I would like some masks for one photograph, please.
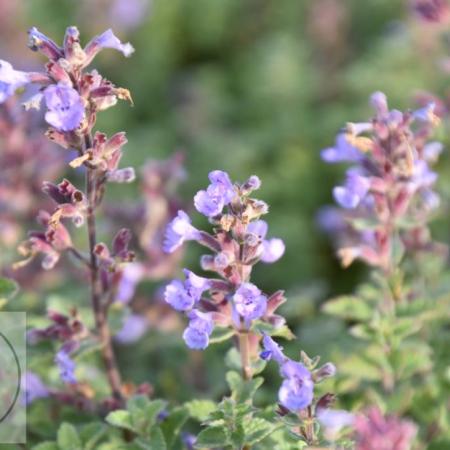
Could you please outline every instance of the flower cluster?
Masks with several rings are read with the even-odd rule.
[[[354,424],[356,439],[356,450],[370,450],[374,449],[381,450],[411,450],[412,442],[417,432],[416,426],[410,421],[402,420],[395,416],[384,416],[378,408],[373,407],[364,414],[360,414],[355,417]]]
[[[426,22],[447,22],[450,16],[450,6],[447,0],[411,0],[411,7],[414,13],[421,19]]]
[[[78,349],[82,340],[87,337],[88,331],[81,321],[75,310],[68,316],[49,310],[48,315],[49,320],[54,323],[43,329],[33,329],[29,331],[27,338],[29,343],[35,344],[43,340],[53,340],[62,343],[55,357],[55,362],[60,372],[60,377],[63,382],[69,384],[75,384],[77,381],[75,375],[75,364],[70,355]]]
[[[101,49],[113,48],[128,56],[134,51],[129,43],[124,44],[109,30],[95,37],[83,48],[80,43],[77,27],[70,27],[66,30],[63,45],[59,46],[35,28],[29,29],[29,48],[40,52],[49,59],[43,72],[24,72],[16,70],[8,62],[0,61],[0,103],[12,96],[16,90],[30,83],[40,86],[39,92],[25,102],[25,109],[40,108],[41,104],[45,104],[45,119],[49,126],[46,134],[49,139],[64,149],[75,150],[79,154],[69,163],[72,168],[81,167],[86,179],[86,190],[82,190],[66,179],[57,184],[47,181],[42,183],[42,190],[53,202],[52,212],[41,211],[37,217],[44,230],[29,232],[29,239],[18,248],[25,260],[16,264],[16,268],[22,267],[38,255],[42,255],[42,267],[47,270],[53,268],[63,253],[69,253],[79,261],[89,274],[91,293],[91,302],[97,335],[95,340],[99,342],[110,388],[117,408],[123,397],[122,383],[113,352],[107,315],[120,281],[123,264],[134,260],[134,253],[128,249],[132,234],[126,229],[119,230],[112,241],[111,248],[97,240],[96,223],[96,211],[102,200],[108,182],[127,183],[135,180],[134,168],[119,168],[123,148],[127,141],[124,132],[119,132],[108,138],[103,132],[93,131],[98,113],[116,104],[118,99],[131,100],[130,93],[125,89],[117,87],[95,70],[87,69]],[[50,313],[50,319],[55,323],[44,330],[31,330],[30,335],[34,340],[55,339],[61,341],[62,345],[56,354],[55,361],[64,383],[76,384],[74,353],[89,334],[77,318],[70,318],[57,313]],[[76,248],[70,235],[69,221],[77,228],[86,226],[89,248],[87,253]]]
[[[167,228],[164,244],[164,249],[168,252],[175,252],[185,241],[194,240],[213,251],[214,255],[204,255],[201,260],[202,269],[216,273],[221,277],[212,279],[199,276],[188,270],[184,270],[185,280],[174,280],[165,289],[165,301],[175,309],[186,313],[189,319],[189,324],[183,335],[186,344],[193,349],[203,349],[208,346],[210,337],[215,325],[230,327],[236,331],[249,330],[255,321],[260,320],[280,326],[285,320],[273,313],[283,300],[283,294],[278,292],[271,296],[265,295],[259,288],[249,281],[253,265],[260,261],[271,263],[279,259],[284,254],[284,243],[279,239],[266,239],[268,225],[259,217],[268,212],[268,204],[250,197],[251,193],[260,187],[260,179],[254,175],[242,184],[233,184],[227,173],[217,170],[209,174],[210,185],[195,195],[194,202],[195,207],[201,214],[205,215],[214,226],[214,235],[201,231],[193,226],[189,217],[184,211],[180,210]]]
[[[329,163],[352,163],[351,167],[347,170],[345,183],[333,189],[334,199],[341,209],[339,213],[332,216],[328,213],[326,220],[331,218],[338,229],[348,231],[348,225],[352,232],[338,252],[344,266],[348,266],[356,259],[360,259],[373,266],[388,270],[392,261],[392,255],[398,243],[408,249],[427,249],[433,245],[430,240],[427,225],[432,213],[439,205],[439,196],[432,190],[438,176],[429,168],[438,158],[443,146],[439,143],[429,140],[432,132],[438,121],[432,104],[416,111],[401,112],[397,110],[389,110],[385,95],[379,91],[371,96],[371,103],[377,115],[369,122],[361,123],[350,123],[337,136],[335,146],[322,151],[322,159]]]

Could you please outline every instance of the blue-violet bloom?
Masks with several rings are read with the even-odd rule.
[[[267,307],[267,297],[262,294],[259,288],[257,288],[253,283],[242,283],[233,296],[234,306],[238,314],[244,318],[246,324],[253,320],[258,319],[265,314]]]
[[[48,110],[45,116],[45,120],[52,126],[58,130],[63,131],[72,131],[79,127],[84,117],[85,111],[83,101],[77,91],[71,87],[60,82],[58,85],[51,85],[44,90],[44,97]]]
[[[167,253],[171,253],[178,249],[185,241],[192,240],[197,240],[200,236],[200,232],[191,224],[191,220],[187,214],[183,211],[179,210],[176,217],[168,224],[163,245],[163,250]]]
[[[190,320],[189,325],[185,330],[183,334],[183,338],[189,348],[197,350],[204,350],[209,344],[209,338],[214,328],[214,323],[210,313],[206,313],[196,310],[192,310],[188,315]]]
[[[14,70],[12,66],[9,62],[0,59],[0,104],[4,102],[8,98],[14,94],[17,89],[25,85],[30,82],[29,75],[25,72]]]
[[[74,373],[75,369],[75,364],[66,351],[61,350],[57,352],[55,358],[55,362],[58,367],[60,372],[60,376],[61,380],[65,383],[71,384],[75,384],[77,381]]]

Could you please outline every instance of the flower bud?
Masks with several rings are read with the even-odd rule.
[[[108,181],[118,183],[129,183],[134,181],[136,177],[135,174],[134,168],[130,167],[120,169],[108,172],[107,177]]]
[[[328,362],[321,367],[313,373],[314,381],[319,382],[326,378],[333,377],[336,373],[336,367],[330,362]]]
[[[261,184],[261,180],[256,175],[252,175],[241,187],[241,192],[243,195],[247,195],[251,193],[252,191],[257,190],[260,188]]]

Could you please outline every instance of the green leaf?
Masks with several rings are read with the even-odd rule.
[[[234,336],[235,332],[233,329],[222,327],[215,327],[213,331],[209,340],[210,343],[219,343],[227,340]]]
[[[1,306],[14,296],[18,292],[19,288],[17,283],[14,280],[6,278],[0,277],[0,300]]]
[[[162,430],[158,427],[154,427],[151,431],[150,436],[150,440],[148,448],[148,450],[165,450],[168,448],[166,444]]]
[[[245,443],[248,445],[254,445],[262,440],[271,434],[275,429],[275,425],[268,421],[264,419],[258,418],[250,418],[248,422],[244,423],[245,439]]]
[[[216,410],[217,406],[213,401],[209,400],[193,400],[185,404],[187,409],[190,416],[191,417],[201,422],[205,421],[212,412]]]
[[[83,443],[84,443],[84,450],[92,450],[96,449],[96,447],[101,438],[106,434],[108,428],[104,423],[93,422],[84,426],[79,433]]]
[[[233,371],[229,371],[226,375],[226,379],[232,393],[232,398],[238,403],[243,403],[252,398],[257,390],[263,383],[263,378],[259,377],[249,380],[244,380],[237,372]]]
[[[230,440],[233,447],[234,448],[240,449],[244,445],[245,439],[245,435],[243,426],[241,423],[237,423],[230,435]]]
[[[186,407],[181,407],[173,410],[168,417],[164,420],[160,426],[167,444],[168,448],[172,448],[180,432],[182,427],[189,417],[189,413]]]
[[[198,435],[195,447],[200,449],[205,448],[218,448],[223,447],[229,444],[229,443],[225,429],[221,427],[212,426],[205,429]]]
[[[162,400],[156,400],[150,401],[144,396],[134,396],[127,403],[127,407],[131,416],[131,423],[134,429],[141,435],[146,434],[156,422],[159,414],[166,406],[166,402]]]
[[[291,340],[295,338],[295,336],[292,332],[287,325],[280,326],[276,327],[273,325],[266,322],[259,321],[255,321],[252,327],[252,329],[260,333],[264,333],[274,337],[281,337],[286,339]]]
[[[366,321],[371,319],[373,312],[371,307],[362,298],[355,296],[341,296],[334,299],[327,301],[322,308],[323,311],[331,315],[337,316],[349,320]]]
[[[32,446],[32,450],[59,450],[59,448],[56,442],[52,442],[48,441],[49,442],[43,442],[33,447]]]
[[[60,450],[82,450],[82,443],[80,438],[75,427],[68,423],[63,423],[60,427],[57,434],[57,442]]]
[[[136,430],[133,424],[132,417],[130,412],[125,410],[117,410],[108,414],[106,418],[106,422],[113,426],[130,430],[136,432]]]

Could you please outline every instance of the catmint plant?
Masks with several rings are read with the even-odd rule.
[[[226,377],[232,393],[231,398],[225,398],[209,416],[201,418],[209,425],[199,434],[196,444],[200,448],[214,442],[215,446],[249,449],[254,444],[279,430],[289,430],[298,442],[302,441],[310,445],[319,444],[322,440],[318,433],[318,412],[328,410],[334,398],[328,393],[319,398],[315,386],[323,380],[334,375],[336,370],[330,362],[318,368],[319,358],[312,360],[303,351],[299,362],[289,359],[271,336],[292,337],[284,318],[276,313],[277,308],[286,301],[282,290],[271,294],[265,293],[250,280],[253,268],[259,261],[270,264],[282,257],[286,247],[281,239],[268,237],[268,224],[261,218],[270,210],[266,203],[253,197],[253,193],[261,186],[259,177],[253,176],[243,183],[233,183],[227,173],[216,169],[209,174],[210,184],[194,196],[194,205],[197,211],[206,217],[213,228],[213,233],[196,229],[187,213],[181,210],[168,226],[165,238],[164,247],[167,252],[175,252],[187,241],[195,241],[213,252],[201,256],[201,266],[204,271],[216,273],[216,277],[202,277],[188,269],[184,269],[184,278],[174,280],[167,285],[164,296],[167,303],[175,310],[184,313],[187,319],[187,325],[183,333],[184,342],[191,350],[203,350],[213,343],[234,337],[239,354],[241,377],[235,372],[229,372]],[[278,364],[282,380],[278,395],[278,411],[270,423],[250,408],[255,391],[263,381],[260,377],[255,377],[264,367],[264,362],[272,359]],[[258,439],[252,439],[252,425],[261,428]]]
[[[432,133],[439,122],[432,103],[416,111],[389,110],[385,94],[378,92],[372,95],[370,102],[375,111],[375,117],[367,123],[350,123],[339,133],[334,146],[321,151],[325,162],[350,164],[344,183],[335,187],[332,192],[339,209],[328,209],[320,215],[320,221],[328,231],[334,232],[337,254],[345,268],[358,259],[373,269],[371,281],[362,285],[353,296],[342,296],[327,302],[324,307],[326,312],[351,321],[351,335],[367,342],[363,354],[347,356],[347,367],[367,361],[365,373],[349,372],[345,374],[363,390],[368,382],[372,384],[378,403],[389,412],[412,415],[421,426],[425,437],[427,428],[440,421],[441,413],[425,418],[415,407],[417,399],[425,395],[426,387],[441,369],[433,366],[431,358],[433,351],[438,352],[440,317],[448,307],[448,300],[441,296],[442,288],[430,289],[430,273],[436,275],[436,270],[428,267],[441,267],[447,254],[446,247],[432,239],[428,224],[438,210],[440,199],[435,190],[437,175],[432,168],[443,148],[442,144],[432,140]],[[412,382],[412,376],[421,381]]]
[[[46,136],[64,149],[75,149],[79,155],[69,163],[72,168],[82,167],[86,182],[85,189],[79,188],[66,178],[57,184],[50,181],[44,182],[42,189],[55,204],[51,211],[41,211],[38,218],[43,231],[33,231],[19,249],[25,259],[15,266],[20,268],[40,255],[43,268],[49,270],[57,264],[62,254],[69,253],[78,260],[88,273],[91,293],[91,305],[95,321],[95,333],[99,342],[111,393],[117,405],[123,402],[122,382],[113,349],[107,317],[111,294],[115,288],[124,264],[133,260],[133,254],[128,248],[131,236],[127,229],[120,230],[112,240],[111,246],[98,241],[96,224],[98,212],[108,182],[124,183],[134,181],[134,172],[132,168],[119,168],[123,148],[127,141],[124,132],[119,132],[108,138],[104,133],[94,130],[97,114],[115,105],[118,99],[131,100],[130,93],[125,89],[117,87],[94,69],[88,69],[96,55],[103,49],[111,48],[119,51],[125,56],[130,56],[134,49],[130,43],[124,44],[109,30],[95,37],[83,48],[76,26],[67,28],[62,47],[58,45],[34,27],[29,30],[29,47],[48,58],[43,72],[25,72],[14,69],[7,61],[0,61],[0,101],[4,101],[19,88],[31,83],[40,86],[39,92],[26,102],[26,108],[45,108],[45,120],[49,126]],[[48,338],[61,342],[54,361],[59,370],[61,379],[67,386],[78,383],[73,356],[88,336],[92,335],[81,322],[74,311],[73,318],[50,311],[50,318],[54,324],[45,329],[32,330],[29,337],[32,341]],[[86,228],[89,246],[87,251],[76,248],[72,236],[71,227]]]

